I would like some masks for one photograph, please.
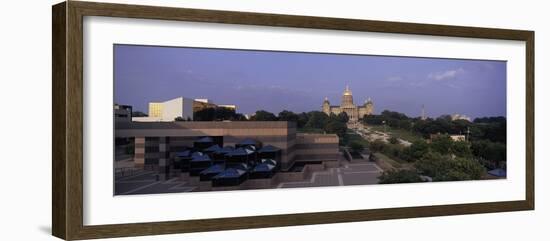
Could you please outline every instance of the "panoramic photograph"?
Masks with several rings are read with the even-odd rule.
[[[114,195],[124,195],[239,190],[417,183],[425,186],[435,182],[506,179],[506,125],[506,61],[298,52],[114,44],[114,96],[113,111],[114,133],[113,159]]]

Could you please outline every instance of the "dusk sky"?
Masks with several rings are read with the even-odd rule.
[[[369,97],[373,100],[376,115],[385,109],[401,112],[413,117],[419,116],[424,103],[428,117],[435,117],[445,114],[464,114],[473,118],[485,116],[506,116],[506,61],[465,60],[330,54],[237,50],[115,45],[114,71],[115,103],[132,105],[134,109],[147,113],[148,102],[163,101],[182,96],[189,98],[206,98],[217,104],[236,104],[240,113],[249,114],[261,109],[267,110],[276,114],[285,109],[297,112],[320,110],[324,97],[328,97],[331,105],[340,105],[341,97],[346,85],[350,86],[355,104],[362,104]]]

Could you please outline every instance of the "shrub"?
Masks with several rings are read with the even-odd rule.
[[[381,184],[402,183],[411,183],[422,182],[422,180],[420,176],[416,171],[412,170],[392,170],[388,171],[385,171],[379,178],[379,183]]]

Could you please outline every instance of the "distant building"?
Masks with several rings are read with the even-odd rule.
[[[237,107],[236,105],[224,104],[215,104],[208,99],[201,98],[203,99],[195,99],[195,101],[193,105],[193,108],[194,112],[200,111],[200,110],[208,108],[214,108],[219,107],[226,108],[232,110],[236,112],[237,111]]]
[[[132,120],[132,106],[127,105],[123,105],[115,104],[114,107],[114,116],[115,122],[131,122]]]
[[[195,101],[203,103],[211,103],[209,99],[203,98],[196,98],[198,99],[194,99]]]
[[[169,122],[173,121],[177,118],[180,117],[186,120],[193,120],[194,113],[198,111],[202,110],[206,108],[211,108],[222,107],[229,108],[234,110],[238,109],[236,105],[218,105],[211,103],[209,99],[192,99],[183,97],[179,97],[163,102],[150,102],[148,108],[149,108],[147,117],[133,117],[131,121],[140,122]]]
[[[148,108],[149,108],[147,117],[133,117],[131,121],[140,122],[165,122],[174,121],[178,117],[192,120],[193,116],[193,104],[194,100],[183,97],[179,97],[174,99],[163,102],[150,102]]]
[[[454,120],[464,120],[471,121],[471,118],[465,115],[459,114],[453,114],[452,116],[451,114],[451,118],[454,122]]]
[[[456,142],[461,141],[466,141],[466,136],[464,135],[449,135],[452,140]]]
[[[218,105],[218,107],[227,108],[232,110],[236,112],[237,110],[237,106],[235,105],[231,105],[222,104]]]
[[[354,105],[352,93],[347,85],[342,97],[340,106],[331,106],[329,100],[325,97],[322,107],[323,112],[328,115],[333,114],[337,115],[343,112],[347,114],[349,118],[349,122],[353,123],[358,121],[359,119],[364,117],[365,115],[369,115],[373,114],[374,110],[374,105],[371,99],[366,100],[364,104],[360,106]]]

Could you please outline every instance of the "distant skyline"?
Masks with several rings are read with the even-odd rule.
[[[236,104],[240,113],[249,114],[262,109],[276,114],[285,109],[296,112],[320,111],[323,101],[326,96],[332,105],[340,105],[341,97],[347,84],[351,88],[355,105],[361,105],[370,97],[374,103],[376,115],[385,109],[404,113],[412,117],[420,116],[423,104],[429,117],[435,117],[445,114],[463,114],[473,118],[488,116],[506,116],[506,61],[472,60],[380,56],[238,50],[124,45],[114,45],[114,68],[115,103],[132,105],[134,110],[147,113],[149,102],[164,101],[181,96],[194,99],[205,98],[217,104]]]

